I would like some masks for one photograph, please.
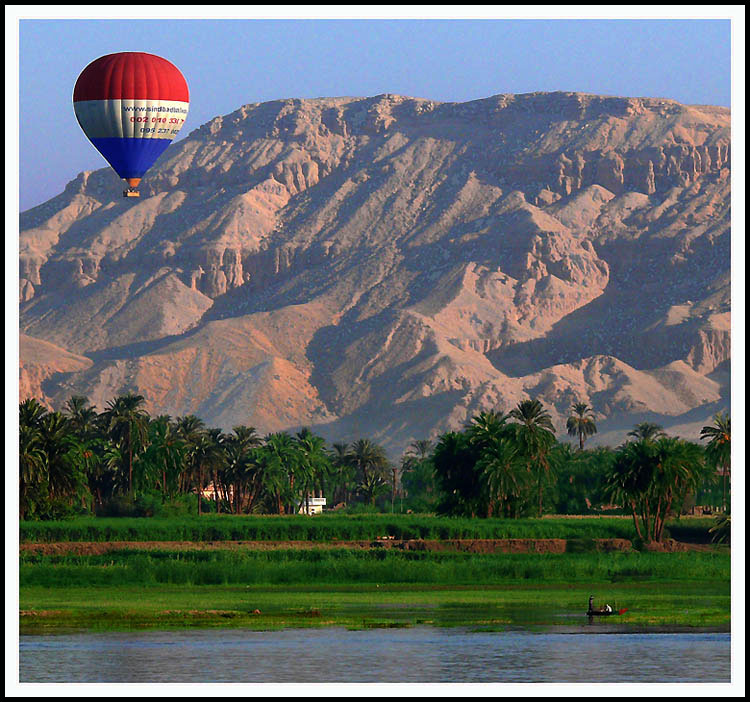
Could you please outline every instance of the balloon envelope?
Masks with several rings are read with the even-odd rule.
[[[140,52],[121,52],[100,57],[86,67],[76,81],[73,96],[75,115],[85,134],[121,178],[128,180],[141,178],[176,136],[186,119],[189,103],[189,93],[186,80],[172,63],[156,55]]]

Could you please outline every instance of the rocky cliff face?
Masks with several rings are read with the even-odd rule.
[[[531,394],[546,403],[561,430],[573,400],[591,403],[603,428],[625,428],[649,413],[667,425],[701,420],[728,403],[729,340],[730,114],[726,108],[684,106],[671,101],[553,93],[499,96],[458,105],[396,96],[281,101],[248,105],[204,125],[170,148],[142,183],[140,201],[122,200],[116,176],[108,169],[78,175],[58,197],[21,215],[20,269],[22,396],[42,389],[50,405],[60,405],[74,392],[88,395],[100,408],[116,394],[135,389],[145,396],[153,413],[198,414],[210,425],[251,424],[264,431],[308,425],[334,439],[371,436],[397,452],[410,442],[456,427],[481,409],[508,408]],[[27,381],[33,340],[56,345],[79,360]]]

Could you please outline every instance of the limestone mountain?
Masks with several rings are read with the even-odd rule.
[[[687,106],[663,99],[604,97],[569,92],[497,96],[465,103],[447,103],[397,96],[287,100],[248,105],[208,122],[171,147],[143,181],[140,200],[122,198],[120,183],[109,168],[79,174],[58,197],[21,214],[20,251],[21,397],[33,395],[58,408],[73,394],[84,394],[99,408],[126,391],[142,393],[152,414],[198,415],[210,426],[253,425],[262,433],[307,426],[333,440],[373,437],[395,456],[414,439],[434,437],[487,408],[509,409],[525,397],[537,397],[550,410],[561,437],[573,401],[591,404],[601,431],[596,440],[618,442],[635,422],[647,417],[692,438],[714,412],[729,405],[730,321],[730,111],[725,107]]]

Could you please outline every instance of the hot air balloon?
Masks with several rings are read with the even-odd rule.
[[[121,52],[103,56],[90,63],[82,72],[76,82],[73,94],[73,103],[76,117],[84,133],[120,177],[127,181],[129,188],[123,193],[127,197],[139,197],[137,187],[141,179],[178,133],[186,119],[189,105],[189,93],[187,83],[180,71],[168,60],[152,54],[140,52]]]

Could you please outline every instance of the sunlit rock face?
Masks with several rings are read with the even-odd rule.
[[[396,455],[411,441],[457,428],[482,409],[507,410],[530,395],[543,401],[562,436],[572,401],[585,401],[595,409],[602,441],[614,440],[646,416],[691,437],[712,413],[728,405],[730,340],[730,114],[728,108],[686,106],[667,100],[603,97],[569,92],[496,96],[466,103],[441,103],[398,96],[280,101],[249,105],[210,121],[170,148],[141,184],[141,199],[122,198],[118,178],[108,169],[79,174],[59,196],[21,215],[20,257],[21,397],[33,395],[58,408],[73,394],[85,394],[100,410],[114,395],[137,390],[153,414],[196,414],[215,427],[249,424],[264,432],[308,426],[334,440],[373,437]]]

